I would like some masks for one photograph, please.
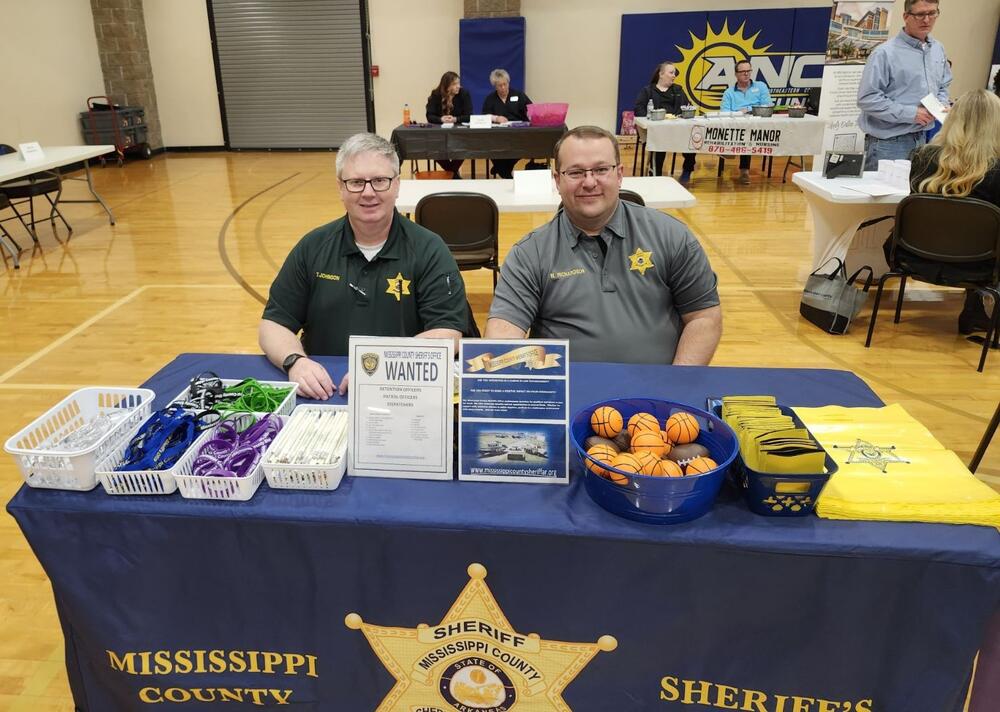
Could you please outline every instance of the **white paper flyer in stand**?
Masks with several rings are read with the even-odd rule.
[[[470,116],[469,123],[469,127],[473,129],[488,129],[492,127],[492,115],[488,114],[484,114],[478,115],[474,114]]]
[[[19,144],[19,151],[23,160],[28,163],[37,162],[44,160],[44,153],[39,143],[37,142],[29,142],[27,143]]]
[[[554,192],[553,185],[553,180],[550,172],[546,170],[516,170],[512,172],[514,184],[514,194],[520,196],[540,195],[545,196],[550,195]]]
[[[461,341],[460,358],[461,370],[459,442],[459,480],[545,484],[568,484],[569,342],[564,340],[504,340],[490,341],[477,339]]]
[[[452,368],[454,345],[450,339],[351,336],[349,342],[350,383],[349,388],[349,409],[352,422],[350,451],[351,475],[356,476],[451,480],[453,468],[453,434],[454,420]]]

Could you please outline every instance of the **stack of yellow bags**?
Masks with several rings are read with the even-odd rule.
[[[837,406],[793,409],[813,435],[838,464],[838,471],[831,477],[819,499],[816,511],[819,516],[834,519],[909,521],[980,525],[1000,527],[1000,495],[970,472],[954,452],[945,449],[926,428],[914,419],[899,404],[876,408],[852,408]]]

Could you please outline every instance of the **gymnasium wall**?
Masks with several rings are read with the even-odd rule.
[[[0,14],[8,31],[0,48],[4,66],[20,68],[0,74],[0,142],[12,143],[34,140],[53,145],[81,142],[76,116],[88,95],[104,92],[89,0],[0,0]],[[522,0],[522,12],[526,19],[526,92],[537,101],[569,101],[571,124],[595,123],[612,129],[617,88],[621,14],[688,10],[799,7],[828,6],[826,0],[691,0],[558,0]],[[403,102],[409,102],[415,118],[423,117],[424,101],[444,70],[458,68],[458,22],[465,6],[461,0],[427,0],[415,4],[392,0],[369,0],[372,60],[381,70],[374,83],[377,132],[386,135],[400,122]],[[222,135],[204,0],[143,0],[163,135],[167,146],[220,146]],[[999,0],[942,0],[935,36],[944,43],[954,64],[953,96],[980,86],[991,59],[1000,12]],[[636,77],[637,88],[649,77]]]

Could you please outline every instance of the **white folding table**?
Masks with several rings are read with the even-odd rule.
[[[114,145],[95,145],[91,146],[52,146],[42,147],[44,159],[28,162],[21,159],[20,153],[11,153],[0,156],[0,183],[12,180],[43,171],[59,170],[65,166],[82,161],[85,169],[85,177],[81,178],[67,177],[66,180],[85,180],[93,199],[59,199],[57,203],[99,203],[109,216],[109,221],[112,226],[115,222],[113,213],[94,188],[88,160],[116,151]],[[15,267],[20,267],[16,251],[0,234],[0,244],[7,248],[14,258]]]
[[[874,234],[869,244],[851,244],[862,223],[878,218],[894,215],[898,203],[909,194],[909,189],[896,187],[880,182],[875,172],[865,173],[863,178],[824,178],[820,172],[798,172],[793,175],[793,181],[802,190],[813,218],[813,270],[834,257],[847,261],[849,271],[855,265],[870,264],[878,276],[887,270],[881,244],[892,229],[887,221],[885,230]],[[867,184],[881,186],[894,191],[887,195],[874,196],[853,190],[849,187],[863,182]],[[850,249],[851,259],[847,260]]]
[[[462,180],[401,180],[399,194],[396,205],[398,211],[412,214],[421,198],[434,193],[450,192],[479,193],[487,195],[495,201],[500,212],[554,212],[559,206],[561,198],[555,188],[549,193],[515,195],[512,179],[487,179],[475,180],[466,179]],[[624,177],[622,188],[634,191],[642,197],[647,207],[656,208],[681,208],[694,206],[696,198],[675,180],[668,177]]]

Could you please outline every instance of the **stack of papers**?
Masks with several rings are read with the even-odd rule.
[[[848,182],[840,179],[837,186],[863,194],[875,197],[881,197],[899,194],[908,194],[909,190],[905,189],[882,182],[862,179]]]
[[[721,417],[737,434],[741,455],[747,467],[760,473],[793,475],[798,474],[820,474],[825,472],[826,455],[821,447],[810,435],[806,429],[795,423],[793,418],[782,413],[773,396],[729,396],[723,398]]]
[[[848,408],[837,406],[814,408],[795,408],[796,413],[839,466],[828,482],[819,500],[816,511],[819,516],[834,519],[909,521],[983,525],[1000,528],[1000,495],[970,472],[954,452],[945,449],[926,428],[897,404],[879,408]]]

